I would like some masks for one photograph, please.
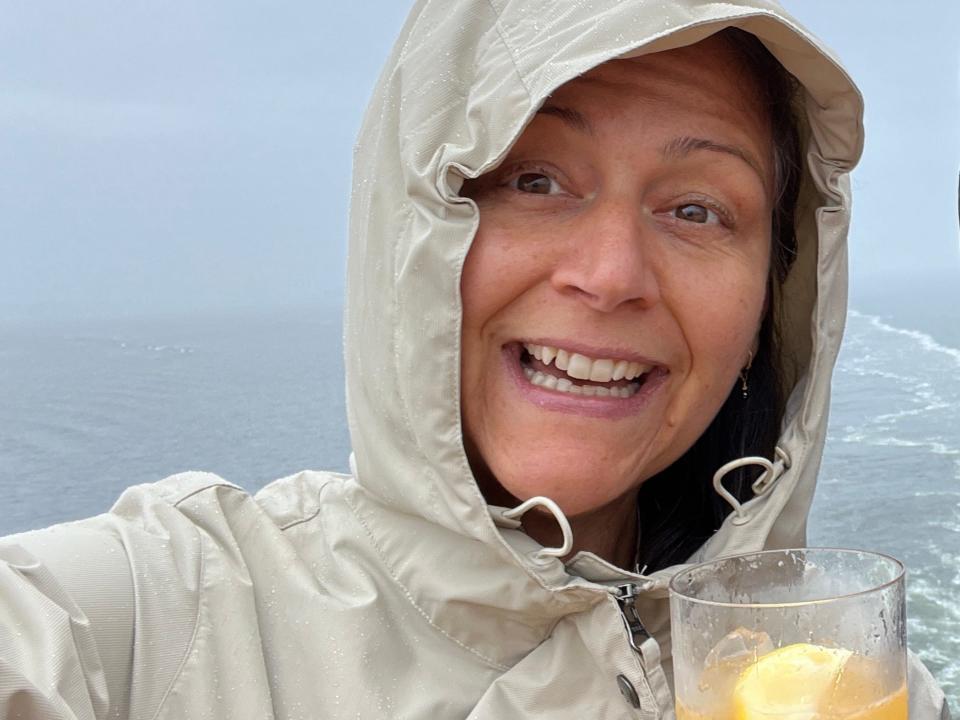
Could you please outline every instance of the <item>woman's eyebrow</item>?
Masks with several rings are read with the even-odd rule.
[[[537,114],[543,114],[555,116],[559,118],[572,129],[592,135],[592,128],[587,118],[580,112],[571,108],[553,105],[547,105],[538,109]]]
[[[722,153],[736,157],[748,164],[760,177],[766,183],[765,175],[761,168],[760,164],[754,155],[742,147],[717,142],[707,139],[688,136],[681,136],[670,141],[662,149],[662,155],[668,159],[681,159],[696,151],[703,150]]]

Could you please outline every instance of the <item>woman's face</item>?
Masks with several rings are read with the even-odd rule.
[[[600,508],[674,462],[696,441],[720,408],[753,350],[764,310],[771,244],[772,146],[765,114],[751,102],[752,84],[723,40],[709,39],[694,46],[633,59],[609,62],[558,89],[542,107],[499,168],[463,188],[479,207],[480,225],[462,272],[462,407],[468,455],[482,484],[493,478],[516,499],[547,494],[572,516]]]

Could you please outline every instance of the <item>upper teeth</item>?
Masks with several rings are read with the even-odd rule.
[[[650,371],[654,366],[637,362],[614,359],[594,359],[579,353],[571,353],[561,348],[525,343],[524,347],[529,353],[546,365],[553,364],[572,378],[597,382],[606,382],[624,379],[631,380]]]

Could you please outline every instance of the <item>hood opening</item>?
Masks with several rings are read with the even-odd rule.
[[[418,5],[392,53],[367,112],[355,152],[345,333],[348,414],[359,483],[387,507],[444,527],[516,560],[495,526],[466,461],[460,415],[460,271],[477,226],[476,205],[458,195],[464,178],[481,175],[501,161],[540,105],[558,86],[608,60],[692,44],[726,26],[736,26],[757,36],[799,82],[805,163],[798,213],[799,250],[782,292],[784,315],[780,329],[793,362],[786,382],[792,389],[779,442],[794,461],[771,492],[758,499],[764,506],[746,534],[728,523],[709,539],[703,553],[732,552],[801,541],[825,432],[831,370],[838,350],[846,302],[846,233],[849,209],[849,174],[863,147],[860,95],[831,53],[770,1],[754,0],[720,4],[650,3],[622,0],[571,6],[559,14],[542,1],[427,3]]]

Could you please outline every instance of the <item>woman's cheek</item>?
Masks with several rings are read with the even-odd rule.
[[[733,378],[747,361],[747,356],[759,330],[765,304],[767,268],[758,263],[756,267],[743,266],[703,275],[699,281],[688,286],[691,290],[686,305],[687,326],[684,332],[691,345],[695,363],[701,365],[708,363],[716,368],[716,376]]]

